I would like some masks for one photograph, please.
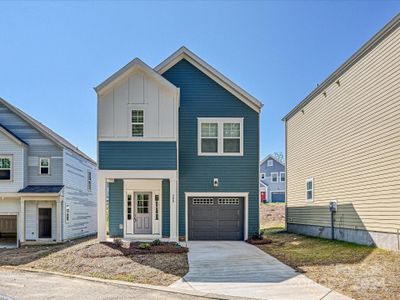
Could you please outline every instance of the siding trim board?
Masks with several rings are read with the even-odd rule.
[[[312,101],[315,97],[321,93],[333,83],[339,79],[342,75],[356,64],[360,60],[374,49],[378,45],[389,35],[393,32],[399,27],[400,23],[400,14],[397,14],[391,21],[365,44],[343,64],[321,84],[315,89],[303,100],[290,111],[287,115],[282,118],[282,121],[286,121],[303,108],[308,102]]]

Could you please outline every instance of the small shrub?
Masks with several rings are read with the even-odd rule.
[[[151,247],[152,246],[148,243],[140,243],[138,246],[139,249],[144,250],[149,250]]]
[[[251,240],[263,240],[263,236],[262,233],[256,232],[258,233],[254,233],[251,237]]]
[[[176,243],[175,246],[175,248],[180,249],[183,247],[178,243]]]
[[[158,239],[157,239],[153,241],[152,244],[154,246],[160,246],[161,245],[161,241]]]
[[[114,244],[118,247],[122,247],[123,246],[123,242],[121,238],[114,238]]]

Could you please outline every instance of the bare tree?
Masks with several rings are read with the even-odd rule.
[[[284,158],[285,160],[283,153],[281,152],[274,152],[274,157],[281,162],[284,163]]]

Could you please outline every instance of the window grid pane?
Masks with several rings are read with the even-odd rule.
[[[231,137],[236,138],[240,137],[240,123],[224,123],[224,138],[226,138]]]
[[[218,123],[202,123],[201,126],[201,137],[205,138],[206,137],[211,137],[213,138],[218,137]]]

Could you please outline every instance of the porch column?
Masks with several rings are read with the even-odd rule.
[[[170,240],[178,242],[179,239],[178,232],[179,223],[177,207],[178,208],[177,202],[178,200],[177,193],[177,183],[176,178],[171,178],[170,181]]]
[[[19,239],[21,243],[25,242],[25,205],[25,201],[22,197],[20,200],[20,204],[19,223]]]
[[[105,176],[100,172],[102,171],[98,171],[97,186],[97,209],[98,207],[97,215],[98,227],[97,225],[98,237],[98,241],[103,242],[101,241],[106,241],[106,180]]]
[[[61,210],[61,196],[56,202],[56,239],[57,242],[61,242],[62,241],[61,232],[62,225]]]

